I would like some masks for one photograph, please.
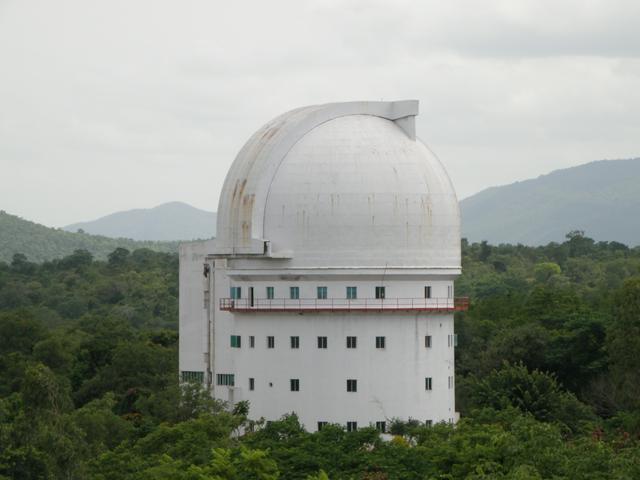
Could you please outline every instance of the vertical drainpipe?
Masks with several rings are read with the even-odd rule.
[[[209,300],[207,308],[207,331],[206,372],[206,385],[207,391],[211,394],[213,394],[213,368],[212,368],[214,360],[213,343],[213,325],[215,318],[216,305],[215,284],[215,261],[208,260],[209,270],[209,276],[207,280],[209,293]]]

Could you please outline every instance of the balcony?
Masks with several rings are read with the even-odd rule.
[[[290,312],[294,313],[307,312],[370,312],[395,311],[441,313],[450,313],[469,310],[469,297],[460,297],[458,298],[404,298],[368,299],[267,299],[242,299],[222,298],[219,302],[220,310],[232,312]]]

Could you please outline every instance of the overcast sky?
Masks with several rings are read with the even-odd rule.
[[[365,0],[325,1],[184,1],[0,0],[0,209],[51,226],[61,226],[126,209],[148,207],[179,199],[202,209],[215,210],[226,171],[246,139],[268,119],[297,106],[337,101],[419,98],[418,135],[437,153],[447,168],[461,199],[488,187],[533,177],[557,169],[605,158],[640,157],[640,1],[443,1]]]

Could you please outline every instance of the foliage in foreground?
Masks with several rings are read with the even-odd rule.
[[[117,249],[104,261],[95,261],[87,251],[80,251],[59,260],[37,264],[18,254],[10,264],[0,262],[0,478],[49,479],[397,479],[505,479],[640,478],[640,277],[640,250],[611,242],[596,243],[576,231],[563,243],[543,247],[463,245],[464,274],[456,290],[472,297],[472,309],[455,320],[460,339],[457,355],[457,402],[463,416],[456,428],[441,423],[432,427],[389,420],[393,434],[382,438],[372,427],[349,433],[336,424],[308,434],[293,414],[269,425],[248,423],[245,408],[228,409],[194,385],[177,384],[177,260],[175,255]]]

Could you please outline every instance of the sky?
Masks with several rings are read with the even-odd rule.
[[[122,210],[152,207],[168,201],[182,201],[205,210],[215,210],[226,171],[248,137],[271,118],[299,106],[340,101],[418,99],[417,133],[443,161],[461,199],[490,186],[510,183],[594,160],[640,157],[640,1],[496,0],[471,1],[389,0],[201,1],[179,0],[0,0],[0,209],[55,228]]]

